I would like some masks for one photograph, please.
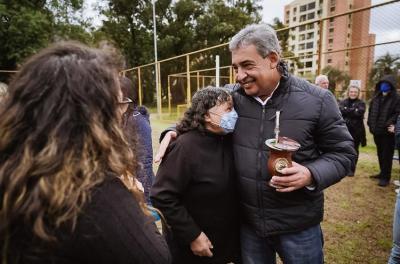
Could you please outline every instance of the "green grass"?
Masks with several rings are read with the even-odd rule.
[[[376,154],[376,149],[372,137],[368,132],[367,141],[368,143],[366,147],[360,149],[360,157],[355,177],[347,177],[337,184],[325,190],[325,209],[324,220],[322,224],[325,242],[324,246],[325,258],[325,263],[352,264],[358,263],[367,264],[365,263],[377,264],[386,263],[392,246],[392,223],[395,198],[394,185],[383,188],[377,186],[377,181],[369,178],[368,175],[378,174],[378,164]],[[153,131],[153,147],[155,151],[158,149],[158,138],[162,130],[176,123],[176,119],[164,115],[163,120],[159,120],[153,117],[151,119]],[[394,160],[393,166],[392,179],[396,179],[400,176],[399,162]]]

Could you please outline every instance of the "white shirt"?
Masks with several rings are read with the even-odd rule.
[[[279,81],[276,87],[275,87],[270,96],[263,101],[260,97],[256,96],[253,97],[260,103],[260,104],[264,106],[265,105],[266,105],[269,100],[273,95],[273,94],[278,87],[280,83]]]

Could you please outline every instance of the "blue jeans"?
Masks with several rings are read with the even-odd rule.
[[[393,245],[390,257],[388,263],[389,264],[400,264],[400,194],[398,194],[397,197],[394,214],[393,229]]]
[[[284,264],[289,264],[293,263],[300,264],[322,264],[324,259],[323,254],[323,237],[320,225],[317,225],[296,233],[277,235],[266,237],[259,237],[251,227],[244,225],[241,228],[241,247],[243,264],[276,264],[276,253],[278,253]]]

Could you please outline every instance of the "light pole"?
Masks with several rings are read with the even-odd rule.
[[[157,49],[157,37],[156,24],[155,5],[155,0],[152,0],[153,21],[153,27],[154,43],[154,47],[155,67],[156,86],[157,106],[157,112],[159,116],[160,119],[161,117],[161,93],[159,85],[159,75]]]

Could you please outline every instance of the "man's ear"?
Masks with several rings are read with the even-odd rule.
[[[268,57],[271,62],[272,63],[270,65],[271,69],[273,69],[277,68],[279,61],[279,55],[277,54],[278,53],[272,52],[268,55]]]

